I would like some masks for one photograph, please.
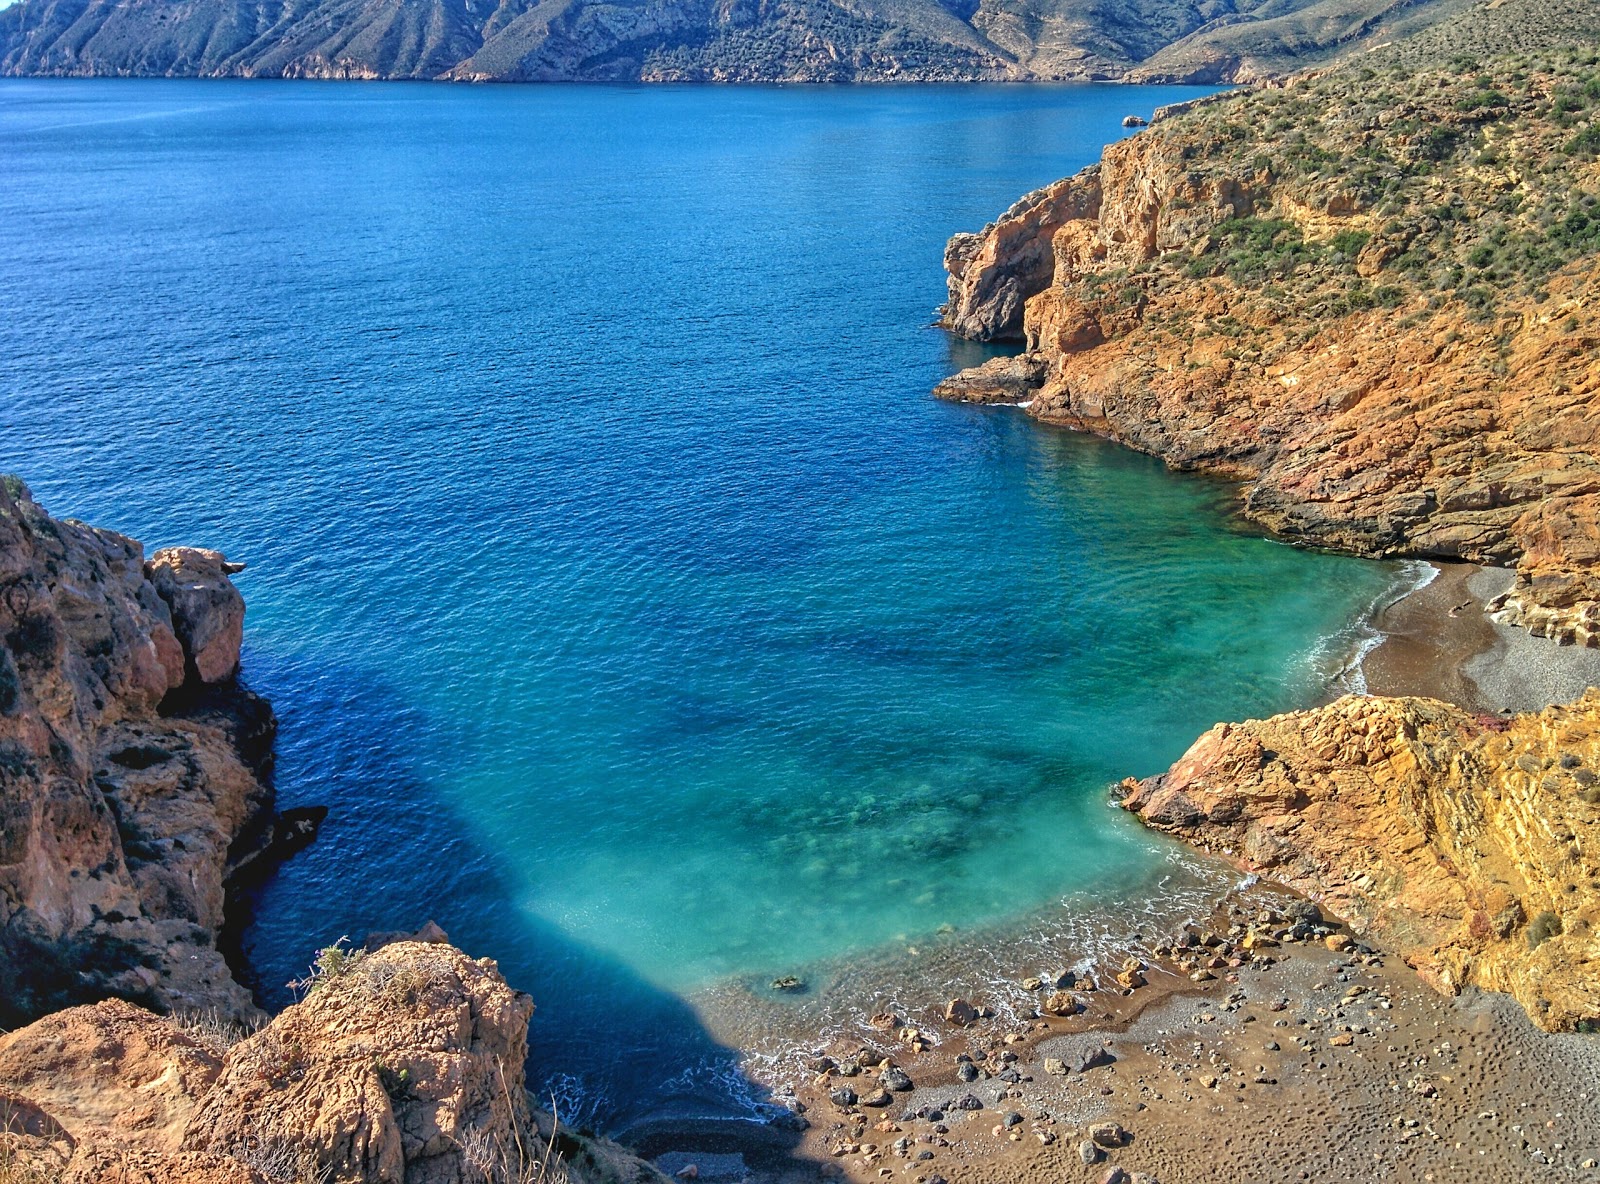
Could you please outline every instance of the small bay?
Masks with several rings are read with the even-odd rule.
[[[756,1027],[785,1040],[866,1014],[885,985],[860,967],[901,965],[926,993],[1010,972],[1024,950],[1082,957],[1083,917],[1127,915],[1213,875],[1107,806],[1116,779],[1161,771],[1208,725],[1316,702],[1365,609],[1406,576],[1398,566],[1293,550],[1237,524],[1230,487],[1002,409],[941,404],[929,388],[984,352],[930,328],[947,236],[982,225],[1025,191],[1090,164],[1126,116],[1204,92],[1182,87],[514,87],[146,81],[0,81],[0,468],[20,473],[48,508],[161,544],[210,545],[248,563],[245,677],[280,713],[279,801],[331,807],[324,834],[243,906],[241,951],[273,1006],[322,944],[433,920],[536,997],[532,1076],[572,1114],[611,1128],[665,1105],[737,1105],[732,1051]],[[791,1002],[766,986],[786,974],[811,987]]]

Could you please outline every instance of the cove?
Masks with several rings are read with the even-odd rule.
[[[941,405],[927,391],[973,352],[929,327],[945,238],[1093,159],[1126,115],[1203,92],[1173,87],[645,88],[44,81],[0,83],[0,386],[5,468],[22,474],[46,506],[160,544],[210,545],[248,563],[245,677],[280,711],[279,800],[332,807],[325,833],[250,900],[241,949],[273,1006],[321,944],[436,919],[469,953],[491,955],[536,1001],[533,1073],[572,1116],[611,1127],[670,1103],[740,1104],[729,1046],[757,1027],[787,1039],[866,1014],[882,984],[860,967],[897,965],[926,992],[1009,971],[1018,951],[1054,942],[1071,958],[1067,913],[1114,918],[1204,876],[1105,804],[1111,782],[1160,770],[1210,723],[1306,705],[1320,697],[1364,610],[1405,576],[1400,567],[1292,550],[1234,525],[1230,488],[1003,410]],[[767,985],[786,974],[811,988],[792,1000]]]

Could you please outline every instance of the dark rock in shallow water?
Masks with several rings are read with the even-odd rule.
[[[1033,398],[1047,376],[1047,367],[1041,357],[1025,354],[1012,357],[993,358],[978,366],[963,370],[935,385],[934,394],[938,397],[955,401],[985,404],[1022,404]]]

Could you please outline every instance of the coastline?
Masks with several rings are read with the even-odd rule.
[[[1600,650],[1560,645],[1493,619],[1484,607],[1512,585],[1513,571],[1465,563],[1431,564],[1438,576],[1375,611],[1369,622],[1380,638],[1358,662],[1369,694],[1439,698],[1471,710],[1496,714],[1537,709],[1574,699],[1590,685],[1600,685]]]
[[[820,1163],[822,1178],[861,1182],[894,1179],[920,1184],[1020,1184],[1081,1180],[1095,1184],[1201,1184],[1224,1174],[1274,1180],[1449,1179],[1475,1173],[1497,1180],[1600,1180],[1599,1150],[1583,1132],[1600,1128],[1600,1042],[1589,1036],[1541,1032],[1509,995],[1469,988],[1455,998],[1439,994],[1398,956],[1358,943],[1333,921],[1306,936],[1281,928],[1302,903],[1280,888],[1248,881],[1217,893],[1215,913],[1171,933],[1158,926],[1073,965],[1077,1014],[1050,1015],[1051,972],[1019,964],[1015,980],[975,984],[971,1001],[990,1015],[965,1028],[949,1023],[929,998],[912,1007],[887,1006],[874,1031],[820,1034],[804,1073],[767,1071],[773,1097],[810,1124],[791,1153],[774,1156],[768,1128],[751,1123],[664,1122],[637,1133],[666,1171],[694,1170],[700,1179],[793,1184],[814,1177],[796,1159]],[[1372,695],[1442,698],[1483,714],[1530,710],[1569,700],[1600,680],[1600,651],[1560,645],[1490,618],[1484,607],[1512,583],[1511,571],[1458,563],[1429,565],[1413,587],[1374,606],[1364,624],[1371,633],[1346,671]],[[1181,943],[1187,930],[1216,951],[1209,973],[1187,973]],[[1571,1082],[1559,1112],[1540,1103],[1545,1083],[1557,1078]],[[1091,1131],[1102,1122],[1117,1122],[1124,1134],[1110,1145],[1096,1143]],[[904,1093],[883,1091],[891,1063],[912,1082]],[[1105,1065],[1079,1070],[1072,1063],[1097,1048],[1110,1054]],[[1273,935],[1260,945],[1244,938],[1262,930]],[[1116,979],[1137,965],[1126,987]]]

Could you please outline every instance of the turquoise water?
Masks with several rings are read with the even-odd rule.
[[[1121,908],[1172,874],[1171,851],[1105,805],[1112,781],[1161,769],[1212,721],[1288,708],[1319,696],[1339,634],[1397,576],[1393,567],[1289,550],[1233,525],[1229,488],[1002,410],[942,405],[928,388],[976,352],[929,327],[945,238],[1094,158],[1125,115],[1197,93],[1192,88],[482,88],[252,83],[0,83],[0,463],[23,474],[46,506],[147,540],[213,546],[249,563],[246,676],[281,713],[280,800],[332,806],[324,837],[261,890],[242,941],[264,997],[276,1004],[319,944],[436,919],[473,954],[490,954],[541,1004],[533,1034],[535,1074],[596,1122],[618,1124],[670,1098],[717,1096],[742,993],[770,1027],[789,1004],[765,993],[775,974],[808,978],[795,1026],[826,1024],[865,1005],[847,969],[983,933],[985,940],[927,975],[976,976],[1011,924],[1037,937],[1059,900]]]

